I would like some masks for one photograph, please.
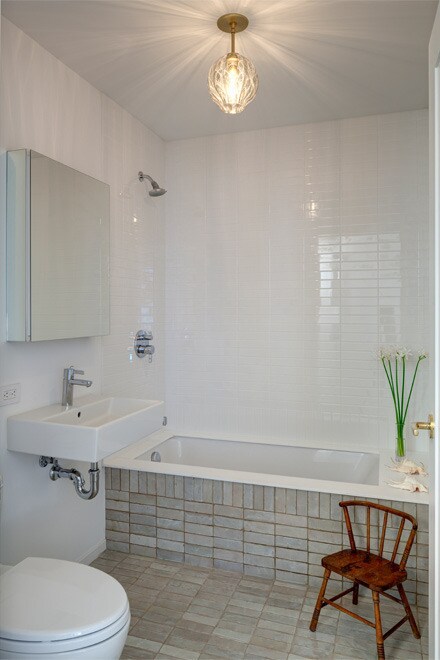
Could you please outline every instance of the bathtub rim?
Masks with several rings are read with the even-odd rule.
[[[391,460],[390,450],[359,451],[353,448],[330,445],[323,447],[312,447],[307,444],[294,444],[290,442],[278,440],[270,442],[265,440],[244,438],[222,438],[207,435],[201,436],[180,433],[167,427],[159,430],[107,457],[103,462],[105,467],[143,472],[205,479],[290,489],[386,500],[397,503],[402,502],[429,504],[429,493],[411,492],[388,486],[387,481],[403,481],[403,475],[387,468]],[[202,438],[232,442],[246,442],[256,444],[289,446],[375,454],[379,456],[379,485],[349,483],[345,482],[248,472],[233,470],[140,460],[137,457],[174,436],[185,438]],[[428,465],[428,454],[423,452],[408,452],[408,457]],[[417,477],[423,484],[428,485],[427,478]],[[141,468],[148,465],[148,470]]]

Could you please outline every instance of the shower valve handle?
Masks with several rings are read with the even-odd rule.
[[[153,337],[151,331],[139,330],[136,334],[134,342],[134,348],[136,355],[140,358],[142,358],[149,354],[150,360],[155,351],[155,347],[149,344]]]

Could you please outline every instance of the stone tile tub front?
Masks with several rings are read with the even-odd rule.
[[[121,552],[187,563],[196,566],[236,571],[247,575],[278,580],[299,585],[319,586],[322,576],[321,557],[348,545],[339,501],[347,499],[346,487],[334,493],[227,481],[106,467],[106,486],[107,548]],[[373,501],[407,511],[417,518],[419,526],[416,542],[409,560],[406,587],[410,600],[426,608],[428,588],[428,504],[369,498]],[[355,534],[361,537],[365,526],[361,519],[355,521]],[[377,536],[377,526],[372,525]]]

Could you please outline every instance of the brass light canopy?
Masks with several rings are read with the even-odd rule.
[[[212,98],[222,111],[228,114],[239,114],[255,98],[258,88],[259,81],[254,65],[250,60],[235,51],[235,37],[236,33],[244,31],[249,23],[247,17],[241,14],[230,13],[221,16],[217,21],[217,25],[220,30],[231,34],[231,49],[229,53],[216,61],[211,67],[208,76],[208,87]]]
[[[232,33],[232,26],[234,23],[234,34],[245,30],[249,26],[249,21],[246,16],[236,13],[229,13],[221,16],[217,21],[217,25],[220,30],[227,33]]]

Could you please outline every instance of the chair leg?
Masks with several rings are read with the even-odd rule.
[[[421,635],[418,627],[414,617],[409,603],[404,589],[402,584],[398,584],[397,587],[401,600],[410,623],[413,635],[416,639],[420,639]]]
[[[377,655],[379,660],[385,660],[384,645],[381,617],[380,611],[379,594],[378,592],[373,591],[372,594],[374,606],[375,623],[376,637],[377,651]]]
[[[355,582],[354,585],[352,600],[352,603],[355,605],[359,604],[358,603],[359,587],[359,583]]]
[[[320,591],[317,600],[310,626],[310,630],[314,632],[317,626],[320,613],[322,606],[322,600],[325,594],[326,589],[327,585],[331,572],[329,569],[325,569],[324,575]]]

